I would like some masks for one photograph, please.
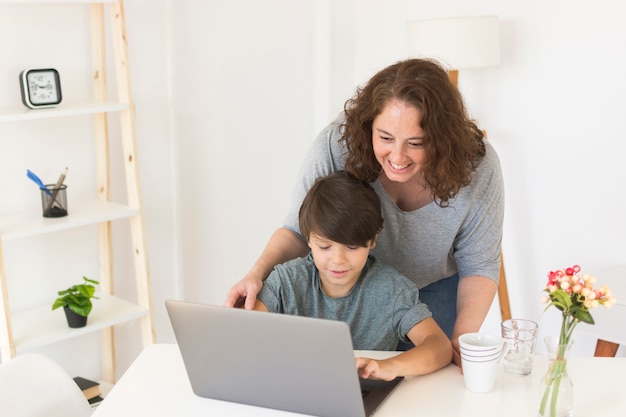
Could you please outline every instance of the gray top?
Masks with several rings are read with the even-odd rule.
[[[504,187],[498,156],[490,144],[486,141],[486,154],[474,172],[471,183],[460,190],[457,196],[449,201],[449,206],[443,208],[432,202],[422,208],[408,212],[403,211],[390,199],[379,180],[372,183],[381,200],[384,225],[372,254],[385,264],[392,266],[421,288],[458,272],[460,278],[477,275],[499,281],[500,251],[504,210]],[[325,128],[314,141],[305,159],[295,186],[290,210],[284,221],[285,227],[299,234],[298,211],[306,193],[316,178],[344,168],[345,146],[339,144],[341,120],[337,120]]]
[[[419,291],[413,283],[393,269],[384,265],[370,255],[360,277],[347,296],[334,298],[328,296],[323,292],[318,272],[311,253],[307,257],[294,259],[277,266],[265,281],[261,291],[257,296],[271,312],[344,321],[350,326],[354,350],[395,350],[399,340],[408,341],[406,334],[417,324],[431,315],[427,306],[419,301]]]

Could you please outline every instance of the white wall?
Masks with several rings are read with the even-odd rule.
[[[173,26],[172,46],[173,56],[172,87],[179,161],[179,177],[184,299],[221,303],[229,286],[242,276],[263,247],[268,236],[280,223],[289,199],[294,173],[313,133],[314,85],[313,63],[315,10],[312,1],[277,0],[262,2],[240,0],[211,2],[177,1],[171,15]]]
[[[140,168],[158,341],[174,341],[162,301],[170,297],[221,304],[227,289],[246,272],[287,210],[294,176],[314,134],[339,111],[357,86],[383,66],[406,57],[405,22],[414,18],[496,14],[502,18],[502,66],[493,69],[461,72],[460,86],[471,112],[499,152],[505,177],[506,201],[504,248],[513,315],[540,320],[545,333],[555,333],[559,327],[553,314],[542,315],[541,293],[548,270],[579,263],[587,271],[600,275],[602,270],[626,261],[625,224],[625,174],[621,159],[626,147],[621,127],[626,83],[619,73],[626,60],[622,51],[626,35],[626,7],[615,1],[599,0],[591,6],[563,0],[494,1],[312,0],[247,0],[202,2],[190,0],[126,0],[132,86],[135,97]],[[65,97],[89,94],[89,65],[86,9],[76,5],[45,6],[0,4],[0,55],[5,57],[0,76],[0,106],[19,102],[16,75],[25,67],[55,66],[63,73]],[[70,201],[93,192],[92,161],[83,159],[77,149],[91,146],[90,125],[70,117],[61,129],[45,121],[34,134],[22,124],[0,127],[0,183],[4,189],[1,212],[39,205],[36,189],[24,176],[27,167],[48,178],[55,178],[65,165],[69,165]],[[36,301],[30,290],[34,283],[46,294],[56,291],[59,279],[73,281],[77,274],[97,274],[97,267],[90,261],[96,247],[87,246],[68,255],[65,240],[89,237],[95,231],[81,230],[60,239],[48,237],[4,248],[20,260],[7,265],[8,275],[25,277],[11,282],[12,307],[18,309]],[[100,349],[96,340],[75,341],[43,349],[79,373],[97,378],[98,364],[90,357],[73,355],[77,348]],[[71,41],[32,53],[15,45],[37,43],[38,27],[58,28],[59,7],[71,17],[62,24]],[[121,358],[118,371],[122,373],[140,348],[128,328],[119,329]],[[54,276],[46,264],[60,253],[70,257],[72,276]],[[132,270],[129,259],[122,252],[116,258],[116,271]],[[496,332],[499,319],[495,306],[483,328]],[[133,295],[132,283],[120,278],[116,284],[122,293]],[[592,344],[581,335],[577,353],[587,354]],[[121,182],[121,167],[117,165],[114,186]],[[45,158],[30,151],[36,147],[45,151]],[[41,264],[28,262],[34,256]]]

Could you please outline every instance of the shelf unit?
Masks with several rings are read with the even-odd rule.
[[[123,1],[104,0],[97,2],[90,1],[26,0],[19,3],[89,3],[91,26],[93,81],[93,101],[78,103],[65,102],[54,108],[31,110],[21,107],[0,108],[0,124],[73,116],[93,116],[96,162],[97,200],[72,202],[69,216],[60,218],[44,218],[39,211],[0,214],[0,315],[0,352],[3,362],[26,350],[93,332],[102,332],[103,354],[103,381],[115,382],[115,350],[113,326],[138,319],[141,324],[141,336],[144,347],[154,342],[154,333],[148,260],[146,251],[139,179],[136,153],[135,118],[129,78],[127,41]],[[98,225],[99,279],[98,296],[86,327],[81,329],[69,329],[62,314],[51,310],[49,305],[13,313],[10,307],[3,245],[13,240],[58,232],[88,225]],[[113,294],[112,252],[113,248],[111,221],[128,219],[132,244],[137,300],[131,303]],[[122,204],[111,201],[108,120],[109,115],[118,115],[124,161],[127,203]],[[109,8],[110,33],[114,56],[118,101],[111,101],[107,99],[105,5]],[[4,0],[0,3],[18,3]]]

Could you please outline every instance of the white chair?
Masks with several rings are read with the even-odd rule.
[[[92,408],[70,375],[60,366],[48,357],[34,353],[26,353],[17,356],[0,366],[0,415],[8,417],[89,417],[92,413]]]

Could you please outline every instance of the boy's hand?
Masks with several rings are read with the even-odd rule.
[[[355,358],[356,367],[358,371],[359,377],[367,379],[378,379],[387,381],[391,381],[397,376],[384,366],[384,361],[379,361],[369,358],[357,357],[359,358]]]

